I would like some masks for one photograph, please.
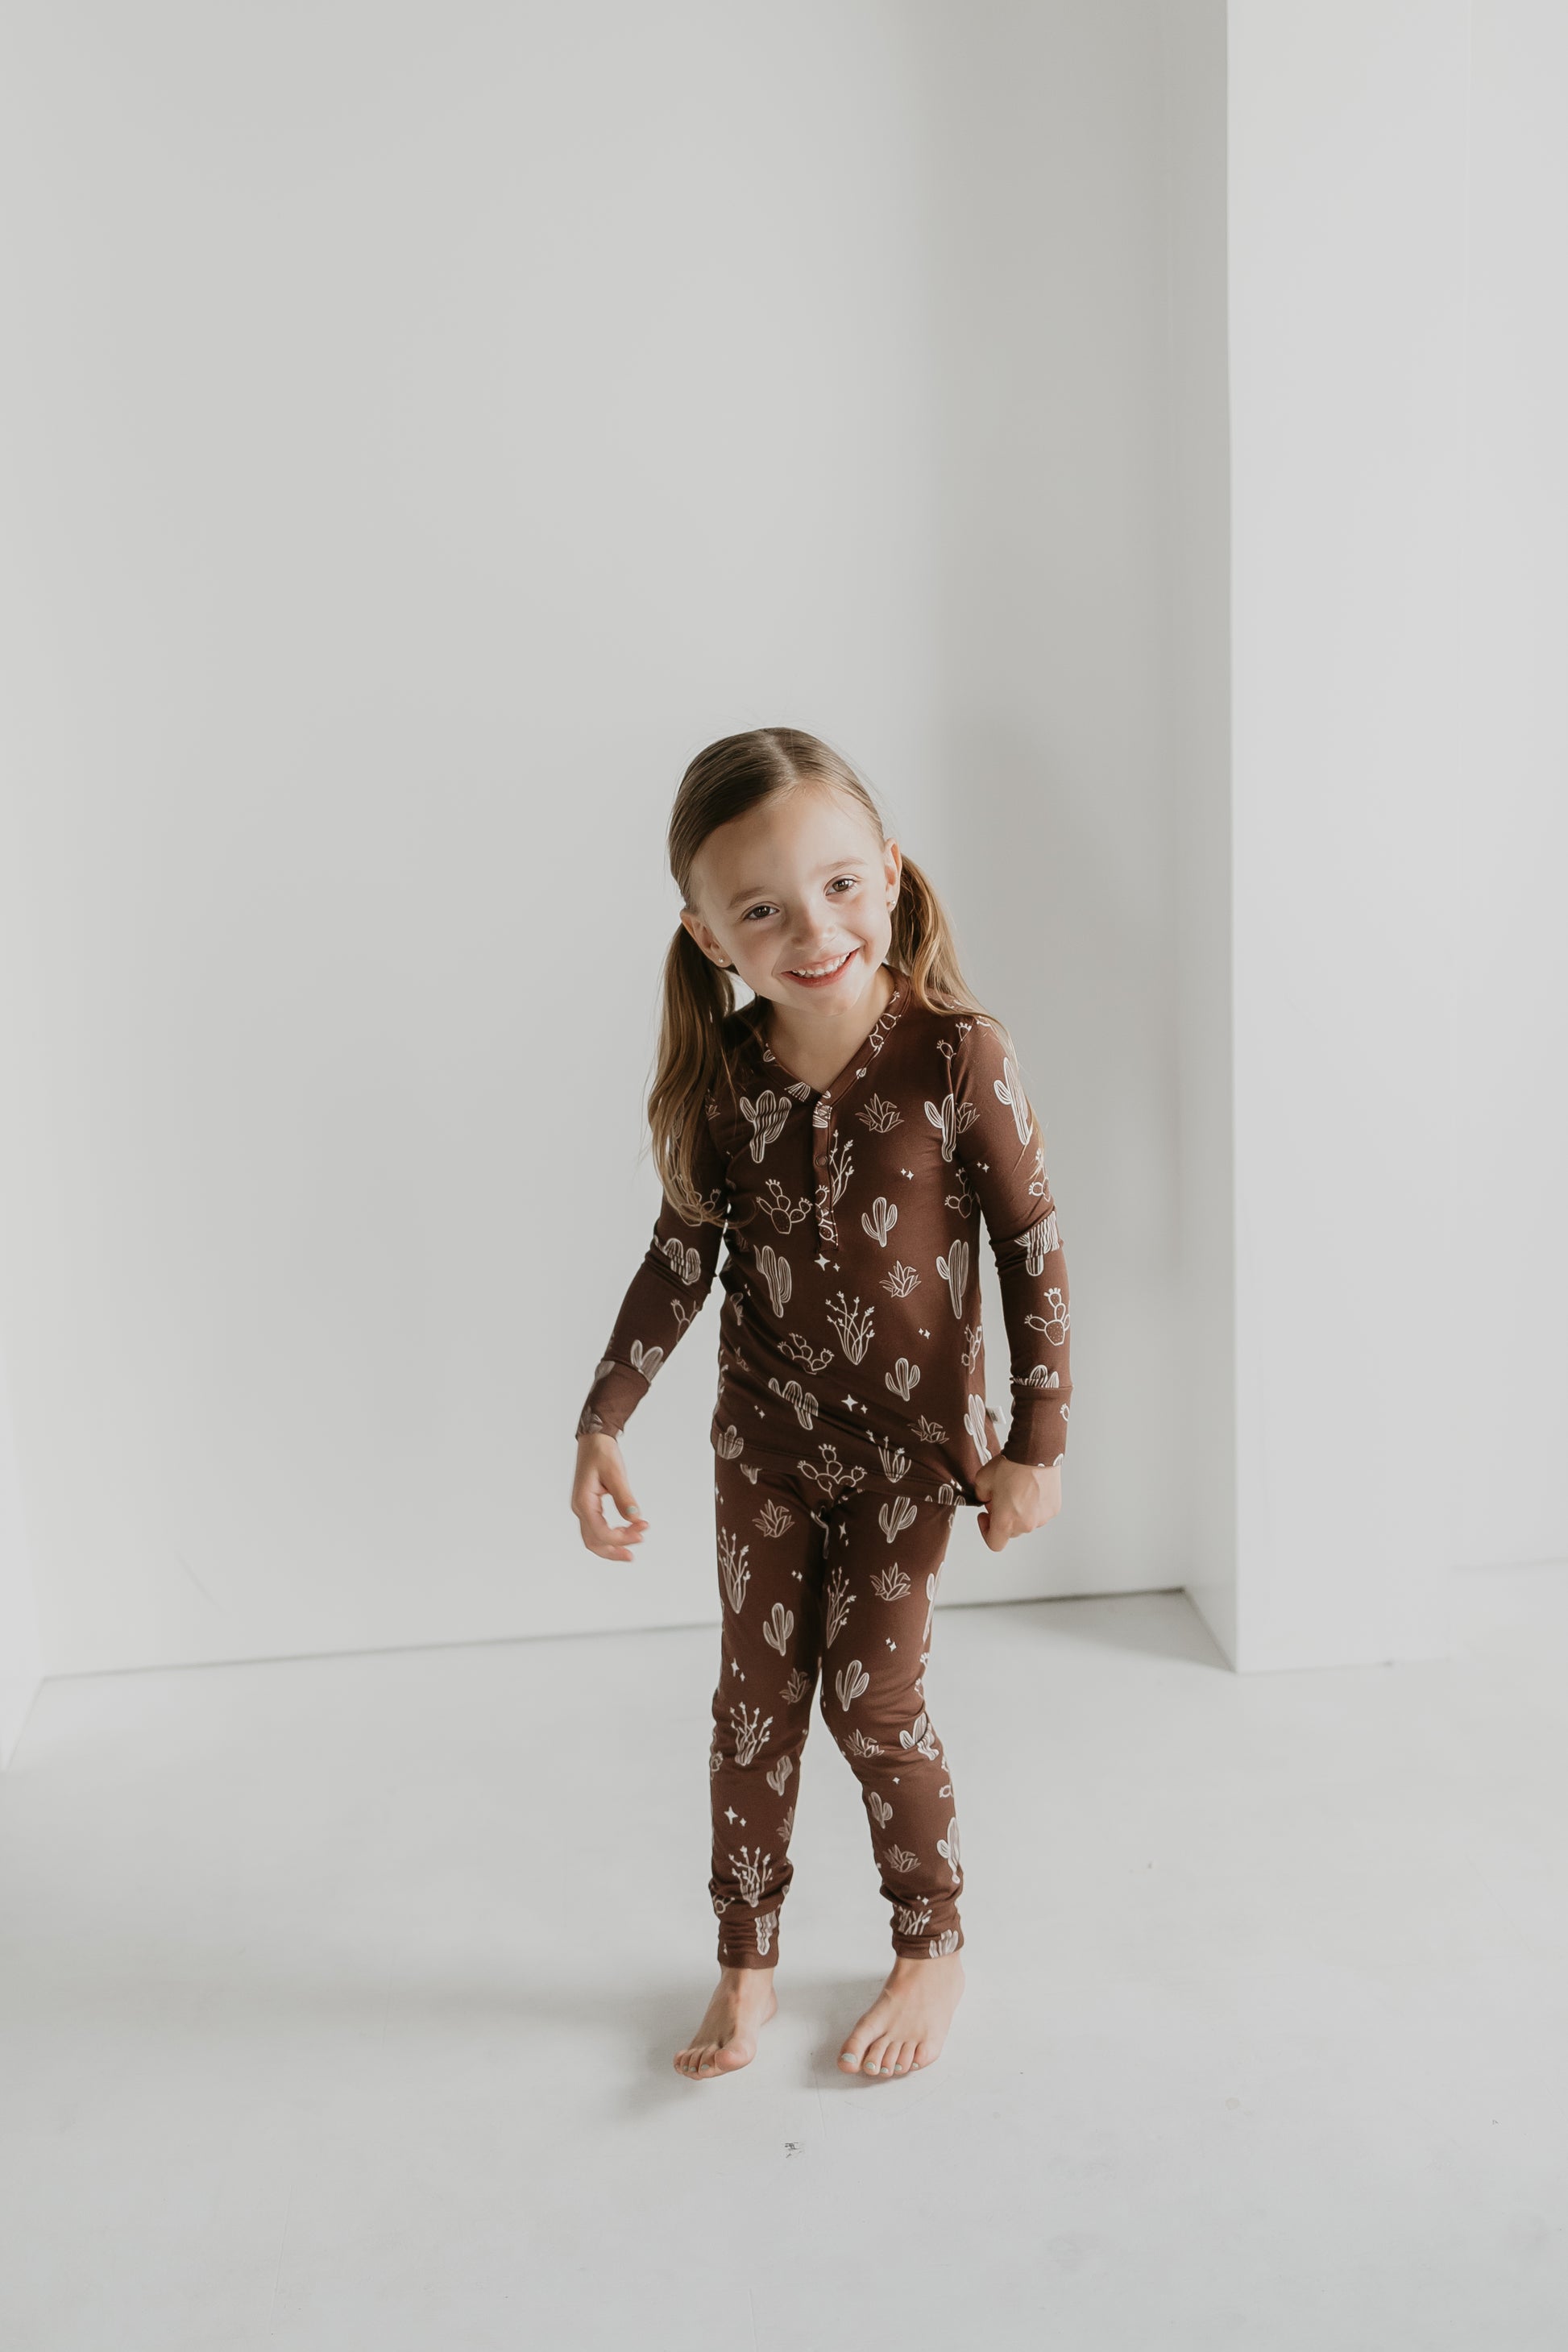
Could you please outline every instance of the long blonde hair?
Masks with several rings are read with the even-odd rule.
[[[666,1194],[689,1223],[726,1223],[728,1209],[699,1192],[694,1160],[707,1099],[725,1089],[734,1097],[736,1080],[721,1029],[736,1007],[731,972],[712,963],[683,923],[678,925],[664,961],[662,1018],[656,1072],[647,1102],[652,1156]],[[786,727],[768,727],[720,738],[695,755],[679,782],[666,837],[670,871],[689,909],[694,859],[710,834],[780,793],[807,782],[830,786],[858,804],[880,842],[887,839],[881,815],[868,787],[841,755],[810,733]],[[889,966],[907,977],[911,1000],[928,1010],[971,1013],[993,1022],[1016,1066],[1018,1058],[1005,1025],[980,1004],[963,976],[951,926],[936,892],[921,868],[907,856],[902,858],[899,896],[892,911]]]

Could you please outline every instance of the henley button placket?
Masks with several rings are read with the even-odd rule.
[[[826,1230],[824,1221],[824,1203],[830,1199],[827,1150],[832,1129],[831,1094],[824,1092],[820,1097],[813,1126],[813,1162],[817,1189],[815,1193],[815,1214],[820,1242],[826,1244]],[[828,1113],[826,1120],[819,1118],[823,1109]]]

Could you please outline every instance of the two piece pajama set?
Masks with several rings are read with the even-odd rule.
[[[1063,1456],[1070,1393],[1068,1277],[1040,1132],[998,1028],[982,1015],[924,1008],[897,971],[892,997],[847,1066],[820,1091],[793,1075],[769,1047],[762,997],[729,1014],[722,1032],[733,1081],[706,1098],[697,1189],[727,1223],[690,1224],[667,1198],[595,1374],[575,1433],[618,1433],[710,1293],[723,1240],[718,1392],[712,1424],[722,1647],[710,1754],[713,1841],[710,1884],[721,1965],[774,1965],[800,1761],[819,1677],[821,1713],[859,1781],[897,1952],[926,1958],[962,1948],[960,1837],[952,1779],[922,1694],[938,1580],[958,1505],[980,1506],[973,1477],[998,1450],[994,1414],[986,1402],[977,1248],[983,1215],[998,1271],[1010,1349],[1012,1415],[1002,1453],[1019,1462],[1052,1465]]]

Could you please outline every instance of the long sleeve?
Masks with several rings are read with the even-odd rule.
[[[576,1437],[593,1432],[617,1436],[706,1300],[716,1273],[724,1230],[710,1222],[689,1223],[666,1195],[647,1250],[626,1291],[577,1422]],[[728,1208],[725,1169],[705,1116],[700,1125],[695,1172],[698,1191],[710,1206]]]
[[[1070,1392],[1068,1285],[1057,1214],[1046,1172],[1043,1140],[1016,1067],[994,1024],[977,1016],[961,1034],[949,1064],[955,1102],[954,1149],[978,1200],[996,1264],[1010,1349],[1013,1415],[1003,1452],[1011,1460],[1054,1466],[1065,1451]]]

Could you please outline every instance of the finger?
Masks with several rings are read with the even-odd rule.
[[[597,1493],[592,1493],[586,1499],[580,1516],[584,1544],[598,1557],[626,1562],[633,1559],[633,1553],[626,1547],[631,1539],[625,1531],[613,1529],[605,1520]]]
[[[615,1502],[623,1518],[630,1524],[645,1526],[648,1523],[641,1517],[638,1506],[632,1493],[629,1481],[623,1469],[607,1469],[602,1474],[602,1484]]]

